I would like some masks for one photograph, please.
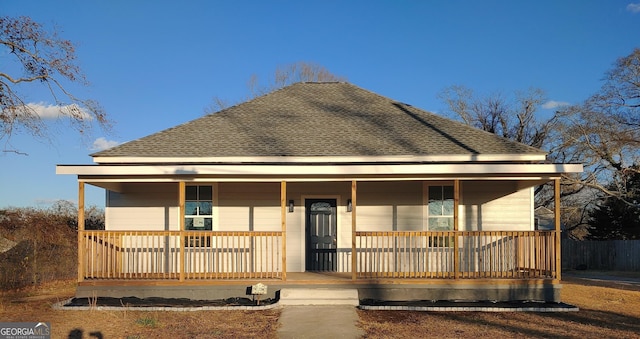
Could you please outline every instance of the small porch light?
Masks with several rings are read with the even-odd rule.
[[[294,212],[294,200],[289,200],[288,203],[288,212]]]
[[[347,202],[347,212],[352,212],[352,199],[348,199]]]

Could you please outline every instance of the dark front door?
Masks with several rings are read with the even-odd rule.
[[[306,271],[336,271],[337,267],[337,228],[336,199],[306,199],[305,203],[306,211]]]

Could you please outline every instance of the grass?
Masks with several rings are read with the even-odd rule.
[[[456,312],[446,313],[387,311],[358,311],[360,319],[359,325],[364,329],[366,338],[414,338],[418,337],[463,338],[493,337],[500,338],[640,338],[640,292],[593,285],[577,280],[563,282],[562,301],[580,307],[580,312],[556,313],[500,313]],[[73,281],[49,283],[36,288],[0,293],[0,320],[9,322],[42,321],[51,323],[52,338],[81,338],[85,337],[128,338],[276,338],[280,310],[248,311],[210,311],[178,312],[138,311],[129,307],[122,311],[72,311],[52,310],[51,305],[72,296],[75,286]]]
[[[147,316],[140,318],[136,319],[136,324],[140,325],[144,327],[150,327],[154,328],[157,327],[158,323],[157,319],[156,317],[152,317]]]

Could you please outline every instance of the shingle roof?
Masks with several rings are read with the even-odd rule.
[[[93,154],[94,157],[163,157],[167,158],[263,157],[286,156],[306,157],[321,156],[402,156],[511,154],[545,154],[541,150],[501,138],[495,135],[376,94],[348,83],[298,83],[249,101],[148,136]]]

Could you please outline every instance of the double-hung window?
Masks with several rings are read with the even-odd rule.
[[[430,231],[450,231],[454,229],[454,191],[453,186],[447,185],[435,185],[431,186],[428,186],[428,210],[427,229]],[[453,239],[449,236],[439,236],[430,240],[431,246],[440,247],[450,247],[453,243]]]
[[[453,186],[429,186],[428,199],[428,230],[433,231],[444,231],[453,230],[454,208],[454,193]]]
[[[185,199],[185,229],[190,230],[211,231],[213,224],[213,186],[186,186]]]

